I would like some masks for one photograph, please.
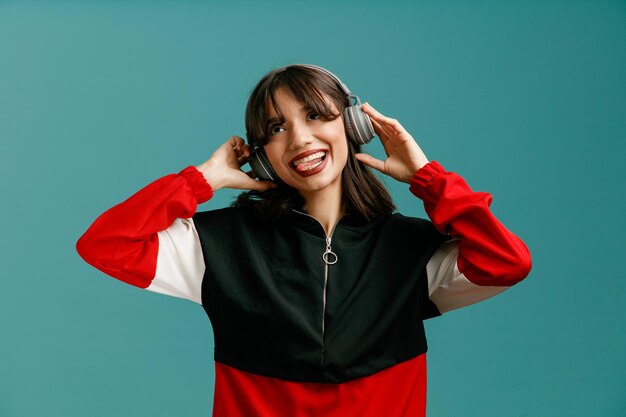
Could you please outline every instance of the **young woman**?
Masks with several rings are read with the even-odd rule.
[[[426,342],[422,320],[492,297],[523,279],[531,269],[530,255],[524,243],[506,228],[490,213],[491,194],[472,191],[461,177],[428,160],[416,142],[398,121],[384,116],[367,103],[362,106],[335,75],[317,66],[293,65],[270,71],[251,92],[246,111],[246,127],[249,144],[235,135],[217,149],[206,162],[160,178],[100,216],[76,244],[79,254],[90,264],[113,277],[142,288],[195,301],[205,309],[214,330],[216,379],[213,415],[218,417],[285,416],[424,416],[426,396]],[[423,201],[430,221],[395,214],[390,196],[368,166],[410,186],[409,190]],[[197,205],[208,200],[221,188],[249,189],[231,207],[196,213]],[[361,152],[360,143],[369,119],[388,156],[383,161]],[[270,173],[264,181],[240,168],[252,158]],[[361,117],[362,126],[356,126],[352,117]]]

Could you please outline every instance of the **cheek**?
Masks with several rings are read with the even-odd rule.
[[[281,159],[282,152],[277,142],[273,142],[265,145],[264,148],[265,153],[269,161],[272,166],[278,166]]]
[[[347,138],[343,132],[342,134],[338,135],[337,139],[333,145],[335,157],[343,164],[345,164],[347,160],[348,156],[348,147]]]
[[[329,142],[334,149],[334,153],[343,158],[344,154],[347,158],[348,151],[347,136],[342,119],[340,117],[334,121],[325,125],[323,135],[327,140],[330,139]]]
[[[343,170],[347,164],[348,154],[348,146],[346,142],[344,140],[343,145],[340,145],[340,149],[338,151],[339,162]]]

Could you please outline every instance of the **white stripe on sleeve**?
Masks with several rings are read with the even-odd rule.
[[[201,286],[205,270],[205,266],[199,238],[192,218],[178,218],[168,229],[158,232],[159,246],[157,261],[156,274],[148,290],[172,296],[188,299],[202,305],[201,294]]]
[[[470,281],[459,271],[457,263],[459,251],[459,239],[453,239],[442,244],[440,248],[433,254],[426,267],[427,271],[430,299],[434,302],[441,314],[449,311],[473,304],[491,297],[509,288],[506,286],[480,286]]]

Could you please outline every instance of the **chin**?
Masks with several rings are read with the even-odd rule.
[[[336,185],[341,183],[341,172],[338,175],[331,178],[326,178],[322,177],[318,178],[310,178],[306,181],[295,181],[291,186],[296,189],[300,192],[314,192],[321,191],[325,189],[330,186]]]

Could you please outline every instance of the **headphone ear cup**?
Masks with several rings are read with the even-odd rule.
[[[344,120],[344,124],[347,136],[348,136],[349,141],[353,143],[357,143],[357,140],[355,139],[355,135],[351,119],[347,116],[345,112],[343,116]]]
[[[263,147],[255,147],[248,162],[259,180],[267,180],[277,182],[278,176],[273,169],[264,151]]]
[[[346,128],[346,132],[350,140],[359,145],[369,143],[375,135],[375,132],[369,116],[363,112],[360,105],[345,107],[343,114],[344,118],[344,124]]]

